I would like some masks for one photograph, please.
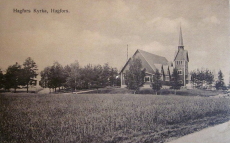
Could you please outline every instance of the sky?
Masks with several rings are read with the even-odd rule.
[[[64,0],[51,0],[47,1],[37,0],[0,0],[0,66],[1,70],[6,70],[9,65],[12,65],[17,62],[22,65],[27,57],[31,57],[38,65],[39,71],[43,70],[47,66],[51,66],[56,60],[64,66],[72,63],[77,60],[82,67],[89,63],[94,65],[107,63],[111,66],[120,70],[127,60],[127,44],[129,58],[138,49],[144,50],[151,53],[166,57],[168,61],[173,61],[174,53],[178,48],[180,24],[182,28],[184,48],[189,52],[189,72],[198,68],[207,68],[217,72],[221,69],[224,73],[225,79],[229,79],[230,66],[229,33],[229,0]],[[68,13],[51,13],[51,9],[68,10]],[[13,12],[14,9],[21,10],[30,10],[30,13],[21,13]],[[47,10],[48,13],[34,13],[34,9],[39,10]]]

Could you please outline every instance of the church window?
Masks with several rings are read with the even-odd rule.
[[[182,75],[182,70],[179,70],[177,71],[179,75]]]
[[[176,61],[176,65],[182,65],[183,63],[183,61]]]
[[[149,76],[145,76],[144,80],[146,81],[144,82],[150,82],[150,77]]]

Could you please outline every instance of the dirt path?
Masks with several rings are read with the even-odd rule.
[[[93,91],[95,91],[95,89],[93,90],[87,90],[83,91],[73,92],[76,94],[85,93]]]
[[[43,88],[42,90],[37,93],[44,94],[49,94],[50,93],[50,89],[48,88]],[[83,91],[73,92],[75,94],[86,93],[92,91],[96,91],[94,90],[87,90]],[[68,92],[67,94],[69,94]],[[52,93],[52,90],[51,91]]]
[[[38,93],[42,94],[46,94],[50,93],[50,89],[48,88],[43,88],[43,89],[38,92]]]
[[[230,143],[230,121],[228,121],[228,122],[205,129],[195,133],[190,134],[175,140],[168,143]]]

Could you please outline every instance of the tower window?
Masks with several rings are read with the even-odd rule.
[[[183,61],[176,61],[176,65],[182,65],[183,63]]]
[[[182,70],[179,70],[177,71],[179,75],[182,75]]]

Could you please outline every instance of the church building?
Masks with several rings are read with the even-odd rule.
[[[144,83],[143,87],[147,88],[151,88],[151,83],[153,79],[153,76],[157,68],[161,74],[161,78],[163,85],[169,85],[170,83],[172,72],[175,67],[178,71],[180,83],[181,82],[185,87],[187,82],[188,84],[188,64],[189,60],[188,55],[188,51],[184,49],[182,33],[181,27],[180,26],[179,38],[179,42],[178,49],[175,53],[175,55],[173,61],[174,62],[170,62],[164,57],[157,55],[138,49],[137,50],[131,58],[126,62],[124,66],[120,72],[121,82],[121,88],[125,88],[126,87],[125,80],[125,75],[127,70],[129,70],[129,64],[133,58],[138,58],[141,60],[142,64],[142,68],[145,69],[145,74]]]
[[[180,26],[179,42],[178,49],[175,53],[174,62],[174,67],[178,70],[179,78],[181,82],[185,87],[187,83],[188,85],[188,61],[189,63],[188,51],[186,50],[184,50],[183,40],[181,27]]]

